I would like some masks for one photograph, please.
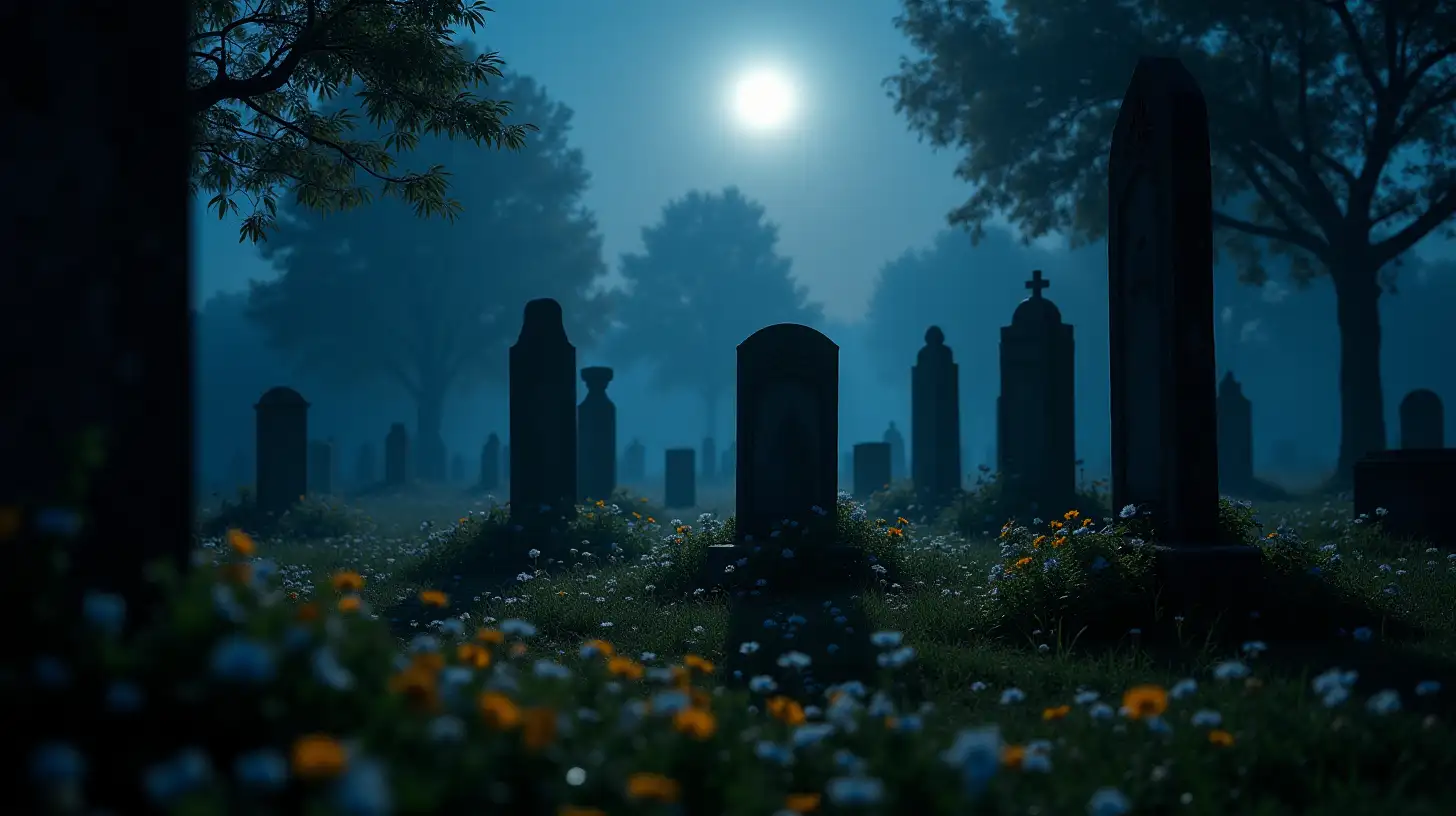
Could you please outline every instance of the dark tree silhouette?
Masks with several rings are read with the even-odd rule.
[[[567,145],[571,113],[528,78],[507,76],[502,87],[516,99],[516,113],[542,124],[541,134],[515,153],[485,152],[465,143],[432,138],[416,150],[430,161],[449,162],[465,209],[455,222],[412,218],[401,201],[326,216],[301,207],[283,213],[277,236],[261,246],[281,274],[276,279],[252,285],[249,314],[264,328],[272,345],[292,353],[307,368],[340,382],[390,379],[408,392],[417,405],[417,467],[422,479],[444,478],[445,456],[440,431],[447,396],[457,388],[504,377],[508,348],[518,334],[524,302],[535,297],[553,297],[562,303],[574,344],[590,344],[605,321],[605,311],[589,293],[605,271],[595,219],[579,202],[589,180],[580,152]]]
[[[1264,248],[1291,255],[1297,283],[1327,273],[1337,295],[1342,430],[1336,482],[1345,483],[1355,460],[1386,445],[1380,360],[1379,296],[1393,287],[1394,263],[1419,241],[1451,221],[1456,207],[1456,6],[1443,2],[1319,0],[1063,0],[1008,2],[1006,15],[995,14],[987,1],[906,0],[897,24],[922,53],[888,81],[900,112],[932,143],[966,152],[956,172],[977,190],[949,219],[978,233],[991,215],[1002,212],[1032,237],[1062,229],[1083,240],[1102,236],[1106,226],[1106,163],[1114,118],[1139,54],[1176,54],[1198,78],[1207,97],[1215,165],[1216,224],[1224,247],[1241,257],[1249,281],[1263,280],[1258,254]]]
[[[490,8],[478,0],[201,0],[193,3],[188,37],[187,106],[193,120],[192,189],[214,194],[208,206],[222,216],[243,211],[240,198],[250,205],[241,225],[242,240],[261,241],[275,222],[281,190],[292,191],[297,203],[325,211],[354,207],[378,193],[396,194],[420,215],[456,216],[460,203],[446,198],[447,175],[439,164],[410,172],[397,167],[396,154],[413,148],[423,136],[444,135],[466,139],[478,146],[518,148],[532,126],[506,124],[510,103],[476,97],[475,90],[501,75],[501,59],[494,53],[475,55],[456,46],[452,30],[477,30]],[[341,93],[353,97],[353,109],[338,102]],[[328,112],[321,111],[314,98],[333,102]]]
[[[735,381],[737,344],[762,327],[779,322],[815,323],[823,317],[820,306],[807,302],[807,291],[791,278],[791,261],[777,254],[778,227],[766,219],[764,208],[731,186],[720,193],[694,191],[665,205],[660,222],[642,230],[644,252],[623,255],[620,271],[628,286],[614,317],[620,323],[609,344],[614,356],[624,363],[639,360],[654,363],[655,381],[660,387],[695,389],[705,400],[707,434],[716,433],[720,398],[731,391]]]

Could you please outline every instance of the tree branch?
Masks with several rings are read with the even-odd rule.
[[[294,123],[289,122],[259,106],[250,99],[244,97],[241,101],[248,107],[286,130],[299,136],[314,144],[336,151],[353,164],[378,180],[398,184],[408,184],[423,177],[419,174],[415,174],[399,177],[386,176],[376,171],[341,144],[333,140],[318,136],[305,130]]]
[[[1239,219],[1218,211],[1214,211],[1212,220],[1215,227],[1223,227],[1270,240],[1292,244],[1301,248],[1322,259],[1328,256],[1329,248],[1328,244],[1304,230],[1294,230],[1256,224],[1247,220]]]
[[[1368,51],[1368,46],[1360,33],[1358,25],[1351,14],[1344,0],[1323,0],[1322,5],[1335,12],[1345,33],[1351,44],[1361,74],[1377,98],[1386,87],[1380,82],[1378,74]]]
[[[1456,185],[1453,185],[1420,216],[1394,235],[1373,245],[1372,249],[1376,257],[1382,264],[1400,256],[1412,248],[1415,244],[1442,224],[1456,215]]]

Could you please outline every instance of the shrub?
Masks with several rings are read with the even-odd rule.
[[[231,529],[240,529],[259,537],[280,537],[304,539],[336,538],[373,532],[376,525],[368,516],[336,499],[312,496],[306,496],[281,515],[265,512],[257,506],[256,499],[251,491],[242,488],[236,501],[224,500],[218,511],[199,525],[201,535],[210,538],[220,537]]]

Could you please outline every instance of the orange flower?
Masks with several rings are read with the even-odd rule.
[[[1066,544],[1068,540],[1065,536],[1059,536],[1053,540],[1052,545],[1053,548],[1057,548],[1062,546]]]
[[[387,686],[391,692],[402,695],[417,707],[432,711],[438,704],[438,691],[435,675],[417,667],[410,667],[392,676]]]
[[[584,645],[583,650],[589,652],[594,652],[607,658],[613,657],[615,653],[614,647],[607,641],[600,639],[594,639],[589,641]]]
[[[704,674],[711,674],[715,668],[713,663],[703,658],[693,654],[687,654],[684,659],[684,663],[687,668],[698,671]]]
[[[1166,711],[1168,702],[1168,695],[1165,689],[1152,683],[1133,687],[1126,691],[1123,698],[1123,705],[1127,710],[1129,717],[1133,719],[1143,719],[1157,717]]]
[[[689,687],[691,683],[691,674],[690,670],[683,666],[674,666],[669,669],[673,685],[680,689],[685,689]]]
[[[347,765],[347,753],[339,741],[330,736],[322,734],[312,734],[298,738],[294,743],[292,750],[292,765],[294,773],[301,778],[311,780],[337,777]]]
[[[521,711],[510,698],[499,692],[489,691],[481,693],[477,700],[477,705],[486,723],[497,730],[508,730],[513,728],[521,722]]]
[[[338,600],[337,608],[340,612],[349,613],[356,612],[360,610],[362,606],[362,599],[357,595],[348,595]]]
[[[1053,520],[1048,525],[1053,529],[1060,529],[1065,526],[1062,522]]]
[[[821,801],[821,794],[817,793],[788,794],[785,799],[785,809],[795,813],[803,814],[812,813],[819,808]]]
[[[298,620],[304,622],[310,622],[317,619],[320,613],[317,604],[310,602],[306,602],[298,607],[296,614]]]
[[[1044,721],[1060,720],[1066,717],[1070,713],[1071,705],[1063,705],[1044,709],[1042,716]]]
[[[438,652],[418,652],[411,657],[410,667],[426,673],[434,674],[439,672],[444,668],[445,662],[444,656]]]
[[[1210,743],[1216,746],[1225,748],[1233,746],[1235,742],[1234,736],[1228,731],[1220,729],[1213,729],[1208,734],[1208,739]]]
[[[901,526],[907,526],[911,524],[909,520],[903,517],[897,517],[897,523]]]
[[[256,554],[257,547],[252,537],[240,529],[232,528],[227,531],[227,540],[230,547],[239,554],[245,557],[251,557]]]
[[[1045,535],[1039,535],[1032,541],[1032,546],[1034,549],[1039,548],[1040,545],[1046,540],[1047,536]]]
[[[1032,560],[1030,557],[1023,557],[1014,562],[1014,567],[1019,568],[1024,567],[1030,564]]]
[[[558,809],[557,816],[607,816],[606,812],[600,809],[589,807],[570,805],[561,805]]]
[[[488,667],[491,661],[491,654],[485,647],[472,643],[464,643],[457,646],[457,658],[461,664],[480,669]]]
[[[653,773],[635,773],[629,776],[627,784],[627,793],[630,798],[667,803],[675,802],[680,796],[680,785],[674,780],[661,774]]]
[[[888,537],[903,537],[903,529],[896,527],[887,528],[886,532]]]
[[[504,642],[504,635],[499,629],[482,629],[476,633],[475,639],[484,643],[491,644],[499,644]]]
[[[1067,511],[1064,515],[1064,519],[1069,521],[1074,519],[1080,516],[1080,512],[1074,509]]]
[[[548,746],[556,739],[558,723],[558,716],[555,710],[543,707],[533,707],[524,711],[522,716],[523,724],[522,733],[524,742],[528,750],[535,752]]]
[[[674,728],[679,732],[701,741],[709,738],[715,733],[717,725],[714,715],[709,711],[698,708],[686,708],[678,710],[674,715],[673,720]]]
[[[767,708],[771,716],[789,725],[802,725],[806,720],[806,715],[801,705],[790,697],[778,695],[767,700]]]
[[[341,592],[358,592],[364,586],[364,578],[357,572],[349,570],[341,570],[333,575],[331,579],[332,585],[335,590]]]
[[[608,671],[611,675],[631,680],[638,680],[644,676],[645,670],[640,664],[629,658],[619,656],[610,658],[607,665]]]
[[[424,605],[442,608],[448,605],[448,597],[444,592],[437,590],[425,590],[420,593],[419,598]]]
[[[1002,748],[1000,759],[1002,766],[1011,769],[1020,769],[1025,757],[1025,747],[1018,745],[1007,745]]]

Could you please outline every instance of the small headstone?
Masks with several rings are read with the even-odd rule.
[[[453,454],[451,459],[450,474],[451,482],[455,484],[463,484],[466,480],[466,464],[464,456],[458,452]]]
[[[410,445],[408,432],[404,423],[393,423],[385,441],[385,465],[384,484],[389,487],[401,487],[407,483],[409,476],[408,470]]]
[[[716,466],[718,459],[716,445],[713,437],[705,437],[701,444],[701,452],[702,480],[705,485],[715,484],[716,479]]]
[[[1405,449],[1440,449],[1445,447],[1444,432],[1444,409],[1440,397],[1433,391],[1426,389],[1417,389],[1408,393],[1399,405],[1400,448]]]
[[[511,517],[518,523],[554,521],[574,514],[577,479],[576,350],[566,336],[560,303],[545,297],[526,303],[519,339],[509,350],[510,494]]]
[[[1217,408],[1218,429],[1217,434],[1220,489],[1230,495],[1244,495],[1254,483],[1253,452],[1252,403],[1243,393],[1240,383],[1233,377],[1232,372],[1226,372],[1218,387]]]
[[[696,491],[695,450],[691,448],[666,449],[665,461],[664,506],[669,509],[691,508],[696,506]]]
[[[308,494],[315,496],[327,496],[333,494],[334,452],[332,444],[326,441],[315,440],[309,443],[308,454]]]
[[[577,410],[579,458],[578,476],[580,481],[578,496],[582,501],[595,500],[609,501],[616,489],[616,408],[606,393],[606,388],[613,378],[613,369],[606,367],[589,367],[581,369],[581,378],[589,390]]]
[[[854,496],[862,501],[868,500],[873,494],[884,489],[891,481],[891,462],[892,452],[891,445],[886,442],[869,442],[856,444],[853,449],[853,490]]]
[[[280,386],[265,392],[255,406],[256,422],[257,506],[262,512],[280,514],[296,504],[307,491],[308,477],[307,402],[296,390]]]
[[[939,327],[931,326],[925,334],[925,346],[918,352],[916,364],[912,368],[912,480],[921,502],[936,508],[948,503],[961,486],[961,454],[958,385],[958,367]]]
[[[809,531],[832,528],[837,494],[839,347],[826,336],[808,326],[784,323],[763,328],[738,345],[736,438],[739,450],[736,480],[737,532],[740,540],[765,540],[787,520]]]
[[[377,478],[377,461],[375,447],[370,443],[363,443],[359,450],[355,462],[354,480],[357,488],[365,488],[375,485]]]
[[[625,482],[634,486],[641,487],[646,480],[645,448],[639,440],[633,439],[631,443],[627,446],[623,454],[623,477]]]
[[[891,456],[892,480],[901,480],[908,476],[907,469],[905,445],[903,436],[896,426],[895,421],[890,421],[888,428],[883,435],[882,440],[891,446]]]
[[[736,443],[731,443],[723,452],[720,459],[720,477],[726,482],[731,483],[735,475],[735,471],[737,451]]]
[[[482,448],[480,458],[479,485],[482,490],[489,491],[497,489],[500,484],[500,471],[502,455],[500,439],[496,433],[491,433]]]
[[[1007,506],[1012,513],[1060,514],[1074,507],[1076,500],[1074,345],[1072,326],[1065,324],[1056,305],[1041,293],[1050,284],[1037,269],[1025,286],[1033,293],[1016,307],[1010,325],[1001,329],[1000,352],[1000,395],[997,400],[998,469]]]

